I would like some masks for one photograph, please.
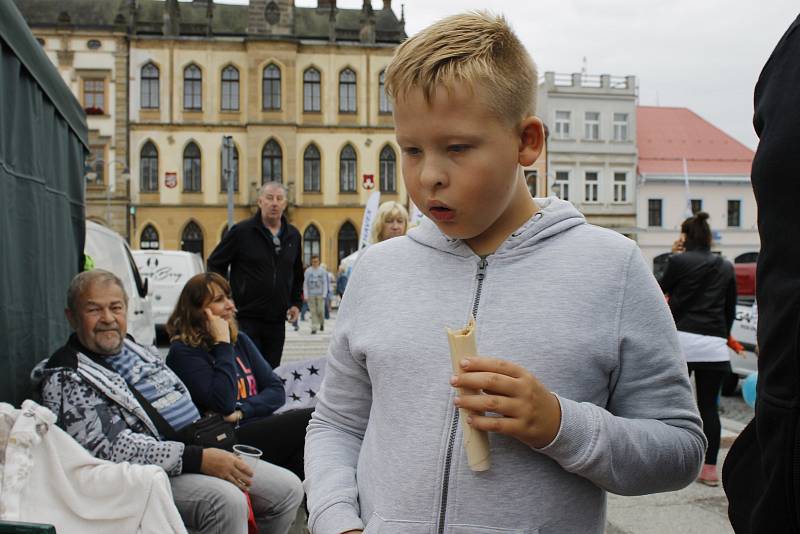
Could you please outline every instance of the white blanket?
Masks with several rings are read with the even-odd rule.
[[[55,424],[56,418],[52,412],[30,400],[25,400],[20,411],[5,403],[0,403],[0,519],[54,524],[59,534],[156,533],[186,533],[174,503],[167,475],[160,467],[123,463],[117,464],[95,458]]]

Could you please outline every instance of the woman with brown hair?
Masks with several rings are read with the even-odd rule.
[[[694,216],[687,219],[681,224],[681,235],[673,246],[673,252],[661,282],[662,289],[669,298],[669,305],[677,327],[680,344],[687,362],[689,373],[695,375],[697,401],[708,445],[704,465],[697,481],[715,487],[719,482],[716,465],[721,436],[721,427],[718,410],[718,399],[723,379],[730,370],[730,355],[727,342],[734,319],[737,295],[734,268],[730,263],[710,250],[712,238],[707,213],[699,212]]]
[[[231,289],[227,281],[218,273],[203,273],[192,277],[185,285],[166,327],[172,342],[165,362],[177,374],[187,387],[196,406],[203,413],[219,413],[228,421],[236,424],[238,442],[259,448],[263,453],[262,460],[290,469],[303,480],[303,456],[305,433],[312,409],[296,410],[273,414],[285,401],[285,392],[282,382],[247,335],[238,329],[235,317],[236,309],[231,298]]]

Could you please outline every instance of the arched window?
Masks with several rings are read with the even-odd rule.
[[[198,253],[202,257],[204,256],[203,247],[204,238],[202,230],[196,222],[190,221],[185,227],[182,233],[181,240],[181,250]]]
[[[184,109],[192,111],[202,110],[202,72],[198,66],[193,64],[188,66],[184,69],[184,85],[183,89],[184,99]]]
[[[303,234],[303,259],[304,265],[311,265],[311,256],[320,256],[320,245],[321,241],[320,237],[320,233],[316,225],[310,224]]]
[[[230,169],[232,174],[234,187],[232,191],[237,192],[239,189],[239,156],[237,147],[234,145],[231,146],[231,156]],[[221,166],[220,171],[220,191],[227,194],[228,188],[228,183],[227,176],[225,172],[225,149],[224,145],[221,149],[221,157],[220,162]]]
[[[201,155],[200,150],[196,143],[190,142],[183,151],[183,192],[200,192],[202,183],[201,168]]]
[[[239,71],[236,67],[229,65],[223,69],[222,74],[221,86],[222,90],[222,98],[221,107],[222,111],[239,111]]]
[[[340,181],[340,192],[356,192],[356,174],[357,160],[355,151],[352,146],[348,144],[342,150],[340,154],[340,173],[339,177]]]
[[[152,63],[146,63],[141,69],[140,104],[142,109],[158,109],[160,96],[159,89],[159,70],[157,66]]]
[[[141,233],[140,242],[139,249],[147,249],[154,250],[160,248],[159,236],[157,231],[151,224],[147,224],[144,228]]]
[[[281,71],[276,65],[270,64],[263,70],[262,89],[262,105],[264,110],[281,110]]]
[[[354,226],[349,222],[345,222],[339,230],[337,242],[338,242],[338,261],[341,262],[341,260],[358,250],[359,238]]]
[[[319,71],[313,67],[305,70],[303,77],[303,112],[317,112],[321,111],[321,76]]]
[[[393,111],[391,100],[388,95],[385,88],[385,69],[379,73],[379,113],[384,114],[391,114]]]
[[[396,193],[396,156],[395,152],[391,146],[387,145],[382,150],[380,154],[379,165],[380,163],[380,191],[388,193]]]
[[[270,139],[264,146],[262,150],[262,184],[272,181],[282,182],[282,151],[280,145],[274,139]]]
[[[304,155],[304,165],[303,176],[304,192],[321,192],[321,160],[320,153],[316,145],[312,144],[306,148]]]
[[[155,146],[152,142],[148,141],[142,148],[140,154],[140,190],[143,192],[156,192],[158,189],[158,152]]]
[[[348,68],[341,71],[339,78],[339,112],[344,113],[356,113],[356,75],[354,71]]]

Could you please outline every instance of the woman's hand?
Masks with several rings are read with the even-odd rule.
[[[674,254],[685,252],[685,248],[684,239],[681,235],[677,240],[674,241],[672,246],[671,251]]]
[[[230,326],[228,321],[219,316],[213,314],[209,308],[205,308],[204,311],[207,318],[209,332],[216,343],[230,343]]]

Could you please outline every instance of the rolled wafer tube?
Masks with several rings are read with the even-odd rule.
[[[462,426],[463,440],[469,466],[475,472],[488,470],[491,464],[490,459],[489,441],[487,432],[475,429],[466,423],[466,418],[472,412],[459,407],[460,416],[463,422]],[[447,329],[453,371],[456,375],[461,373],[460,361],[464,358],[470,356],[477,356],[477,351],[475,337],[475,321],[472,317],[465,328],[458,330]],[[467,388],[458,388],[461,396],[480,394],[480,391]],[[483,415],[481,412],[476,415]]]

